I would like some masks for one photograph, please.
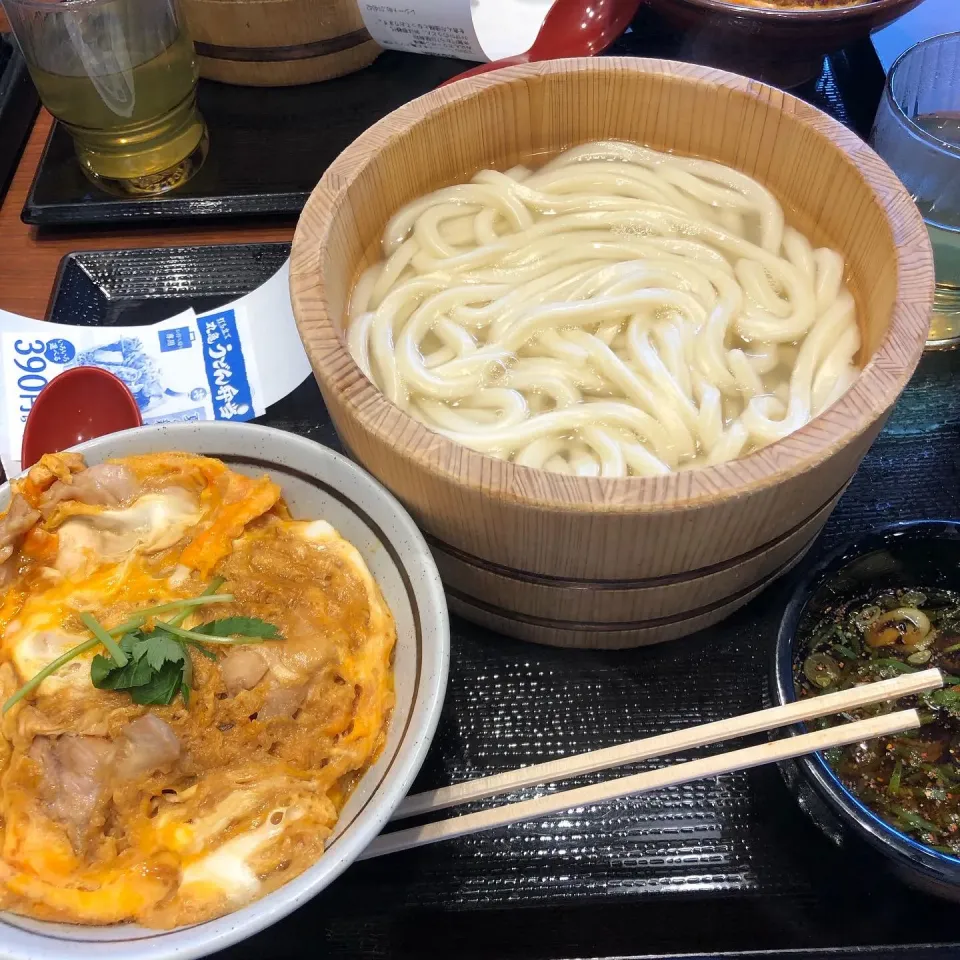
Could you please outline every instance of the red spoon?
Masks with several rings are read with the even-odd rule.
[[[123,381],[111,373],[96,366],[81,366],[72,368],[54,377],[38,394],[25,423],[21,452],[21,466],[26,469],[38,461],[44,454],[58,452],[81,442],[122,430],[143,425],[137,401]]]
[[[641,0],[556,0],[549,11],[532,46],[525,52],[515,56],[479,65],[444,82],[440,87],[468,77],[479,75],[508,66],[544,60],[597,55],[619,38],[633,20]]]

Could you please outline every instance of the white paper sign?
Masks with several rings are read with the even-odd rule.
[[[245,350],[255,366],[260,396],[264,407],[269,407],[291,392],[311,375],[312,371],[296,326],[289,295],[289,275],[290,263],[289,258],[274,275],[258,288],[227,306],[237,312],[243,325]]]
[[[489,60],[497,60],[507,58],[529,50],[536,40],[545,19],[555,0],[471,0],[472,18],[481,47]],[[583,0],[585,9],[589,7],[591,0]]]
[[[361,16],[370,35],[381,47],[409,52],[456,57],[467,60],[484,61],[488,59],[479,42],[473,22],[470,0],[357,0]]]
[[[389,0],[358,0],[358,6],[368,32],[382,47],[408,52],[447,56],[482,62],[506,58],[522,53],[531,47],[554,0]],[[584,6],[589,7],[590,0],[583,0]]]
[[[296,329],[289,296],[289,261],[259,289],[221,308],[198,315],[192,309],[150,326],[122,327],[73,326],[43,322],[0,311],[0,460],[8,477],[18,476],[24,423],[36,397],[50,379],[68,368],[90,364],[111,371],[127,384],[136,399],[144,424],[202,420],[245,421],[260,415],[310,376],[310,366]]]

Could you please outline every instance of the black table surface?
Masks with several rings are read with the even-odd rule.
[[[210,153],[204,166],[190,182],[161,198],[121,199],[105,194],[84,177],[75,158],[70,137],[62,126],[55,123],[23,210],[24,221],[40,225],[125,224],[157,220],[265,216],[289,216],[293,221],[328,165],[363,130],[395,108],[424,93],[470,66],[461,60],[385,52],[366,70],[324,83],[288,88],[250,88],[200,81],[198,102],[210,130]],[[862,135],[868,134],[882,88],[884,74],[870,42],[865,39],[860,45],[825,59],[820,76],[792,91],[837,117]],[[652,12],[642,9],[629,32],[607,52],[611,54],[689,59],[695,53],[684,38],[665,28]]]
[[[334,960],[406,960],[450,956],[467,960],[571,960],[576,957],[747,956],[907,956],[921,959],[960,956],[955,907],[907,889],[850,836],[832,842],[798,806],[778,767],[766,767],[586,808],[355,865],[317,898],[269,930],[220,954],[222,960],[293,960],[315,955]],[[428,789],[769,706],[768,674],[779,617],[801,570],[789,575],[722,624],[685,639],[650,648],[618,652],[559,650],[517,642],[453,617],[451,674],[440,726],[415,788]],[[958,516],[960,506],[960,354],[928,354],[803,567],[839,542],[889,520]],[[260,284],[285,260],[286,244],[78,253],[65,258],[48,316],[60,322],[115,325],[154,322],[185,308],[210,309]],[[337,447],[337,439],[312,378],[268,411],[261,421]],[[594,782],[614,775],[600,772],[559,786]],[[657,765],[648,761],[621,769],[625,775]],[[719,747],[683,753],[677,760],[706,755]],[[521,790],[505,799],[530,797],[535,791]]]

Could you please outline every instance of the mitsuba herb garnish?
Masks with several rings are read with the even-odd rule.
[[[78,656],[98,646],[103,646],[109,655],[96,654],[91,663],[91,682],[96,688],[128,692],[135,703],[143,705],[169,704],[180,694],[187,704],[193,683],[193,672],[188,647],[192,646],[209,659],[217,659],[205,645],[229,645],[253,643],[282,638],[276,626],[258,618],[235,616],[209,621],[186,631],[180,625],[195,608],[233,601],[233,595],[215,593],[225,581],[218,577],[197,597],[178,600],[144,609],[113,628],[106,629],[89,612],[81,613],[80,619],[93,635],[47,665],[12,695],[3,705],[3,713],[33,691],[49,676]],[[169,613],[175,613],[168,621],[155,618]]]

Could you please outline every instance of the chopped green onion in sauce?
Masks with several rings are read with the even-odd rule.
[[[795,683],[799,697],[815,696],[934,667],[941,669],[947,687],[924,694],[849,712],[849,720],[911,707],[919,709],[921,729],[831,750],[825,757],[847,788],[892,826],[939,851],[960,857],[960,594],[948,590],[888,590],[833,605],[802,625],[799,642],[801,657],[795,667]]]

